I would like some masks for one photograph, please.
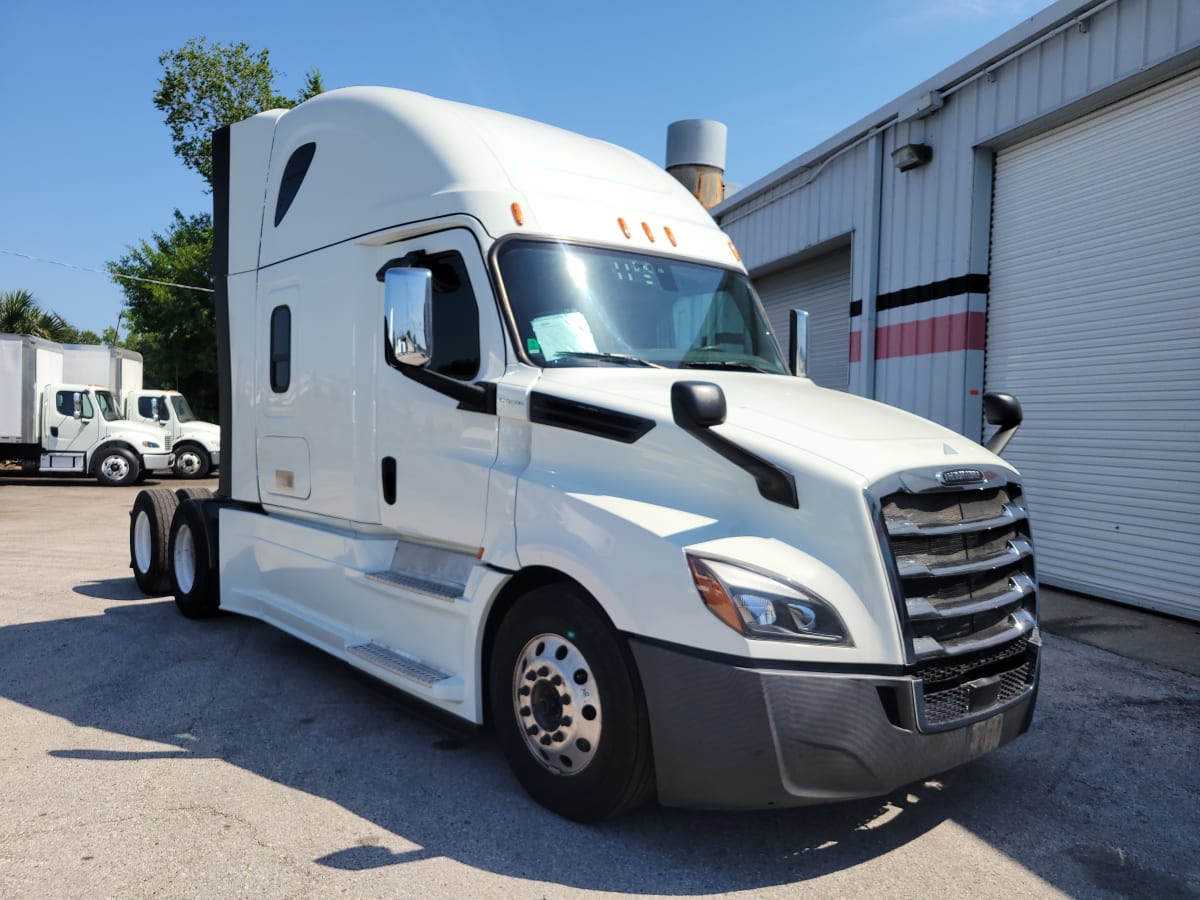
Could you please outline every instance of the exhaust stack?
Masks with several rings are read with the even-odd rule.
[[[724,200],[725,187],[723,177],[726,155],[727,128],[724,124],[713,120],[691,119],[669,124],[667,134],[666,170],[685,186],[707,210]]]

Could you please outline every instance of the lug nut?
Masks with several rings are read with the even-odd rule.
[[[529,696],[531,693],[531,689],[528,685],[523,685],[519,690],[519,695],[524,696]]]
[[[562,742],[565,738],[565,734],[561,731],[557,731],[552,737],[554,742]]]
[[[524,717],[525,716],[529,716],[531,713],[531,708],[528,706],[524,706],[520,708],[519,714]]]
[[[551,735],[545,733],[540,740],[541,745],[547,745],[551,744],[552,740]]]
[[[537,671],[537,674],[542,677],[546,677],[549,673],[549,669],[545,666],[541,666]]]
[[[561,685],[563,682],[562,676],[555,674],[550,680],[551,684],[556,687]]]
[[[566,727],[572,725],[572,718],[569,716],[562,716],[560,720],[560,725]]]
[[[526,728],[526,733],[531,736],[537,735],[539,731],[539,727],[536,725],[531,725]]]

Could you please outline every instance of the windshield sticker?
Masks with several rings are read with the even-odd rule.
[[[598,348],[590,327],[584,315],[576,310],[534,318],[530,323],[541,352],[546,360],[552,360],[566,353],[597,353]]]

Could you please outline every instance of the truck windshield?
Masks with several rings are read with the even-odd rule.
[[[107,391],[97,390],[95,394],[97,405],[103,418],[108,421],[115,421],[123,418],[115,401],[112,394]]]
[[[789,372],[747,276],[721,267],[609,249],[549,242],[509,241],[500,248],[498,259],[500,272],[524,350],[534,363],[548,367],[614,365],[754,371],[785,375]]]
[[[185,397],[180,394],[171,395],[171,403],[178,421],[182,423],[194,421],[196,417],[192,411]]]

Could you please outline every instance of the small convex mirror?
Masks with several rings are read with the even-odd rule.
[[[78,419],[82,419],[82,396],[80,392],[73,392],[73,418]]]
[[[389,363],[416,366],[425,366],[433,354],[432,285],[431,273],[428,269],[414,268],[393,268],[386,271],[384,280],[385,284],[384,316],[385,326],[385,346],[389,350]]]
[[[150,402],[151,410],[151,416],[154,421],[160,421],[159,403],[157,398],[151,398]]]

